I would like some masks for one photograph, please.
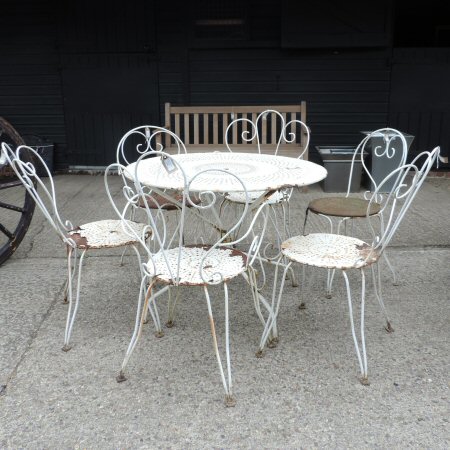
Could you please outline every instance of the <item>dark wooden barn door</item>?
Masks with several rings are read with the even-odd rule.
[[[449,155],[450,137],[450,50],[443,48],[403,48],[394,50],[394,59],[392,69],[392,74],[389,119],[390,125],[415,136],[410,152],[413,155],[440,145],[443,155]]]
[[[120,2],[116,0],[99,0],[95,2],[81,0],[77,2],[63,2],[61,13],[61,25],[58,33],[61,57],[62,81],[67,138],[67,163],[71,165],[102,166],[114,162],[117,143],[122,135],[131,128],[146,123],[154,124],[159,123],[158,69],[157,65],[153,2]]]

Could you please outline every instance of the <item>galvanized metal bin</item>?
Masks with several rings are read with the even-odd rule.
[[[349,146],[316,146],[324,164],[325,169],[329,172],[327,176],[322,183],[324,192],[347,192],[348,184],[353,156],[356,148]],[[355,161],[350,188],[350,192],[359,192],[361,184],[362,165],[359,156]]]

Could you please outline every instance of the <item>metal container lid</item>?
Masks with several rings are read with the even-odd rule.
[[[352,159],[356,149],[356,147],[352,146],[316,146],[316,147],[323,161],[328,161],[345,160],[347,161]],[[367,154],[367,152],[364,152],[364,158]]]
[[[396,133],[392,132],[387,132],[381,133],[383,132],[378,132],[372,135],[375,137],[382,137],[386,136],[391,137],[397,135]],[[400,133],[406,138],[414,138],[414,136],[410,134],[403,132]],[[373,133],[374,132],[368,131],[361,131],[362,134],[368,135]]]

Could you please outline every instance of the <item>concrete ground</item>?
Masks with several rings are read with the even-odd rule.
[[[387,335],[379,308],[369,282],[365,325],[371,386],[363,386],[357,381],[358,367],[350,332],[343,278],[336,279],[333,299],[328,300],[323,296],[324,272],[310,271],[306,289],[307,309],[299,311],[299,289],[287,285],[279,319],[280,342],[277,348],[269,349],[261,360],[254,357],[262,326],[255,315],[248,287],[241,278],[230,282],[231,345],[236,407],[224,408],[222,385],[211,343],[206,306],[201,289],[184,289],[175,328],[165,329],[165,337],[156,339],[149,322],[128,367],[129,380],[119,385],[115,379],[133,328],[139,279],[135,261],[129,256],[124,267],[119,267],[118,251],[93,252],[87,260],[81,292],[81,303],[72,338],[73,348],[68,354],[61,351],[67,305],[62,304],[66,265],[64,248],[37,211],[28,233],[15,255],[0,268],[0,448],[359,448],[414,448],[445,449],[450,447],[450,179],[428,179],[394,239],[389,254],[400,276],[400,286],[393,286],[388,272],[383,277],[385,301],[396,332]],[[102,176],[68,175],[55,177],[61,212],[75,224],[114,216],[105,194]],[[306,202],[322,193],[318,186],[305,193],[297,193],[293,203],[294,227],[301,223]],[[218,339],[223,339],[223,302],[220,289],[213,290]],[[358,273],[349,275],[356,293],[359,285]],[[313,218],[310,229],[324,229],[324,224]],[[166,315],[166,302],[160,299],[161,317]]]

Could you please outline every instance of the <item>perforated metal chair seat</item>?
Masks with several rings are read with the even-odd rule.
[[[211,246],[203,245],[195,245],[181,248],[181,260],[178,267],[179,247],[165,251],[165,255],[159,253],[154,259],[154,267],[151,261],[148,264],[148,272],[158,280],[167,284],[173,284],[178,275],[180,285],[204,285],[208,282],[214,282],[219,280],[226,281],[235,277],[245,271],[247,256],[242,252],[232,248],[214,248],[204,261],[205,254],[211,249]],[[200,269],[201,264],[203,268],[203,280]]]
[[[288,199],[288,197],[284,191],[276,191],[270,195],[267,201],[267,204],[277,204]],[[232,202],[237,203],[246,204],[245,192],[234,192],[226,195],[226,199]],[[252,203],[263,195],[266,191],[251,191],[247,193],[251,204]]]
[[[369,201],[360,198],[344,197],[325,197],[313,200],[309,203],[308,208],[313,213],[339,217],[366,217]],[[370,210],[370,215],[374,215],[380,212],[381,205],[377,203],[372,203]]]
[[[379,257],[379,253],[368,244],[361,240],[352,237],[340,235],[323,233],[315,233],[304,236],[295,236],[283,242],[281,246],[282,252],[288,258],[299,263],[317,267],[332,269],[342,269],[361,268],[375,263]]]
[[[119,247],[127,245],[138,244],[137,239],[133,238],[131,231],[125,232],[122,225],[121,220],[100,220],[102,221],[91,222],[80,226],[68,232],[68,236],[74,241],[78,248],[83,249],[94,249]],[[144,224],[131,221],[127,221],[135,232],[142,236],[146,225]],[[150,230],[145,234],[150,235]]]

